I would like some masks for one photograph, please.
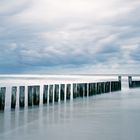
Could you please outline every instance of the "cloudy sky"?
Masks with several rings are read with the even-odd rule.
[[[0,73],[52,73],[61,73],[59,74],[68,73],[139,73],[140,65],[140,0],[63,0],[0,0]]]

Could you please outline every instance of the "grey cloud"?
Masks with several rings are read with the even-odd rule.
[[[140,61],[140,45],[139,45],[135,48],[137,49],[132,50],[130,53],[130,57],[134,62],[139,63]]]
[[[6,17],[7,15],[7,17],[15,15],[20,13],[24,11],[28,8],[29,8],[29,7],[31,3],[29,1],[25,0],[20,1],[14,0],[10,1],[6,0],[4,1],[0,1],[0,16],[2,17]]]
[[[29,4],[25,0],[24,3],[18,4],[17,7],[11,6],[10,11],[6,8],[2,12],[0,9],[0,18],[3,20],[0,24],[0,72],[2,73],[6,72],[8,73],[12,72],[18,73],[43,71],[55,69],[57,73],[58,70],[63,71],[63,69],[68,72],[76,69],[80,72],[86,71],[91,72],[87,69],[97,67],[98,71],[104,72],[101,69],[107,70],[108,66],[109,68],[115,71],[121,69],[122,72],[126,70],[131,67],[134,68],[139,66],[138,64],[140,60],[139,55],[140,51],[139,47],[140,41],[139,34],[140,36],[140,28],[138,24],[140,20],[138,14],[140,5],[137,4],[136,9],[134,2],[131,7],[131,1],[123,0],[125,1],[119,1],[116,9],[118,14],[109,15],[109,16],[102,15],[103,17],[99,19],[94,18],[94,14],[91,13],[90,15],[86,17],[79,14],[75,16],[69,14],[67,18],[63,14],[63,17],[56,17],[54,21],[48,18],[48,23],[47,20],[46,15],[44,15],[44,19],[38,20],[31,19],[30,22],[26,21],[26,17],[29,17],[28,12],[33,11],[32,6],[33,1]],[[121,15],[121,9],[117,8],[125,3],[129,6],[127,10]],[[36,17],[33,13],[33,18],[37,18],[43,15],[36,15]],[[111,8],[109,12],[113,12]],[[86,14],[91,12],[89,10]],[[135,48],[132,46],[137,46]],[[136,19],[135,14],[137,17]]]

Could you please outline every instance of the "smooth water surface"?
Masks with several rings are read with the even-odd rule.
[[[140,88],[134,89],[128,89],[126,86],[121,92],[117,92],[99,95],[86,98],[81,98],[66,102],[66,103],[61,102],[60,104],[49,105],[39,106],[41,107],[27,108],[22,110],[18,109],[14,111],[8,110],[4,112],[0,112],[0,140],[45,140],[139,140],[140,138]],[[126,83],[123,84],[126,85]]]

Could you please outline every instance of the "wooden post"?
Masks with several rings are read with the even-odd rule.
[[[64,101],[65,91],[65,84],[61,84],[60,87],[61,88],[60,93],[60,97],[62,101]]]
[[[76,97],[80,97],[80,85],[81,84],[77,83],[77,93]]]
[[[49,85],[49,103],[52,103],[53,101],[53,85]]]
[[[102,92],[102,83],[100,82],[98,83],[97,84],[97,94],[101,94]]]
[[[43,88],[43,104],[46,104],[47,103],[48,91],[48,85],[44,85]]]
[[[66,95],[66,99],[69,100],[70,99],[71,91],[71,84],[67,84]]]
[[[84,86],[84,84],[82,83],[80,83],[79,86],[80,97],[83,97],[84,95],[84,90],[83,92]]]
[[[75,82],[73,85],[73,98],[76,98],[77,96],[77,86]]]
[[[84,84],[82,82],[80,85],[80,96],[83,97],[84,97]]]
[[[92,83],[89,83],[89,96],[93,95],[92,94]]]
[[[132,76],[129,76],[128,79],[129,86],[130,88],[133,87],[132,82]]]
[[[118,81],[121,82],[121,78],[122,80],[121,76],[118,76]]]
[[[4,110],[5,106],[5,97],[6,87],[0,87],[0,110]]]
[[[84,92],[84,96],[87,96],[87,83],[84,83],[83,92]]]
[[[33,102],[33,96],[32,98],[33,94],[33,87],[32,86],[28,86],[28,106],[32,106]]]
[[[115,82],[113,81],[111,81],[111,92],[115,91],[115,86],[114,88]]]
[[[15,109],[16,105],[16,99],[17,87],[12,87],[11,102],[11,108],[14,109]]]
[[[39,105],[40,99],[40,86],[33,86],[33,105]]]
[[[20,107],[24,107],[25,105],[25,86],[20,86],[19,89],[19,105]]]
[[[60,85],[56,84],[55,85],[54,97],[54,101],[57,102],[58,102],[59,98],[59,86]]]
[[[119,84],[119,90],[121,90],[121,82],[122,84],[121,80],[122,82],[121,78],[122,80],[121,76],[118,76]]]
[[[105,82],[105,93],[109,93],[110,91],[110,82]]]
[[[101,93],[105,93],[105,87],[104,89],[105,85],[105,82],[101,82]]]

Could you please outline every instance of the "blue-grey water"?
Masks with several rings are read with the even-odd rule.
[[[15,111],[7,110],[4,112],[0,112],[0,140],[37,140],[41,139],[52,140],[90,140],[139,140],[140,138],[140,88],[134,89],[128,89],[126,80],[123,84],[123,88],[122,91],[94,96],[87,98],[81,98],[66,102],[66,103],[63,102],[58,104],[39,106],[41,107],[27,108],[22,110],[17,108]]]

